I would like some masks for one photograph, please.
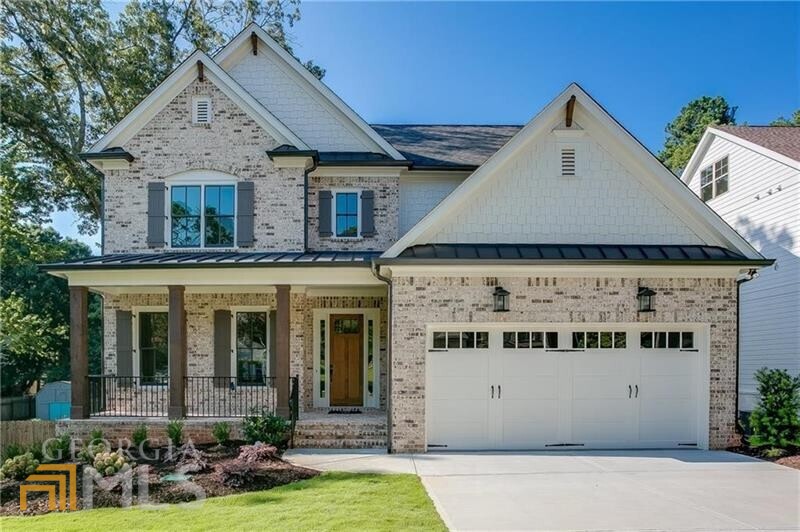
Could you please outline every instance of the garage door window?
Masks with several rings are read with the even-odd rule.
[[[433,334],[433,349],[484,349],[488,348],[488,332],[484,331],[435,331]]]
[[[503,347],[507,349],[526,349],[530,348],[537,349],[554,349],[558,348],[558,332],[528,331],[505,331],[503,334]]]
[[[622,349],[626,348],[627,342],[627,336],[626,332],[616,331],[577,331],[572,333],[572,347],[575,349]]]
[[[640,333],[640,344],[641,348],[650,349],[694,349],[694,333],[685,331],[646,331]]]

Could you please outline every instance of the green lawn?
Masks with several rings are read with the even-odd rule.
[[[0,519],[0,528],[5,532],[16,530],[71,530],[112,532],[116,530],[322,530],[447,530],[418,478],[413,475],[382,475],[339,473],[325,473],[319,477],[264,491],[207,499],[198,506],[167,506],[160,509],[131,509],[108,508],[60,514],[54,513],[33,517],[7,517]]]

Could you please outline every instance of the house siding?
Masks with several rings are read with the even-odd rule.
[[[495,171],[495,175],[482,188],[463,204],[447,224],[432,235],[429,241],[437,243],[475,243],[498,242],[531,243],[662,244],[700,244],[704,243],[667,205],[588,132],[583,136],[573,139],[559,138],[552,134],[544,135],[531,141]],[[566,146],[575,147],[577,163],[576,177],[561,177],[560,149]]]
[[[777,260],[774,265],[760,270],[757,278],[742,285],[740,296],[741,309],[740,348],[740,410],[751,411],[758,399],[754,372],[762,367],[783,368],[794,374],[800,373],[800,253],[800,171],[727,139],[715,136],[709,146],[689,184],[690,188],[700,195],[700,170],[726,156],[729,160],[729,191],[707,202],[709,206],[765,256]]]
[[[324,105],[312,95],[313,89],[278,58],[274,57],[267,49],[256,55],[245,55],[229,69],[228,73],[247,91],[304,141],[308,145],[321,151],[375,151],[374,147],[366,144],[351,131],[328,105]]]
[[[105,189],[103,247],[105,254],[163,250],[169,248],[150,248],[147,244],[147,184],[189,170],[212,170],[230,174],[240,180],[254,181],[255,186],[255,202],[254,239],[253,251],[302,251],[304,246],[303,229],[304,174],[301,169],[275,169],[265,152],[277,146],[277,141],[270,136],[243,110],[210,81],[195,80],[169,103],[123,146],[135,158],[129,169],[105,171]],[[211,96],[213,119],[209,125],[194,126],[191,121],[191,98],[196,95]]]
[[[734,279],[621,279],[617,278],[461,277],[395,276],[393,280],[391,427],[393,452],[425,452],[425,393],[426,324],[440,322],[490,323],[507,322],[563,323],[570,322],[626,323],[631,322],[684,323],[710,324],[710,382],[709,447],[719,449],[735,443],[736,284]],[[658,291],[657,313],[639,315],[633,294],[639,282]],[[493,312],[490,289],[499,284],[512,293],[511,311],[504,313]]]
[[[449,176],[437,177],[419,177],[405,176],[400,178],[400,212],[399,233],[400,237],[409,230],[455,189],[466,178]]]

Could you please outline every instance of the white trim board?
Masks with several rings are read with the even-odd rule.
[[[758,259],[763,258],[754,248],[695,195],[690,189],[665,167],[577,84],[572,83],[456,189],[382,255],[387,258],[396,257],[405,249],[416,244],[426,244],[446,222],[456,215],[460,208],[494,178],[502,166],[521,150],[540,135],[550,131],[560,123],[561,115],[570,97],[574,95],[577,99],[575,111],[576,117],[583,118],[582,126],[596,133],[603,131],[597,140],[613,148],[615,153],[624,155],[621,162],[631,169],[633,174],[640,177],[669,208],[677,216],[708,245],[719,245],[738,251],[749,258]]]
[[[121,146],[131,138],[183,90],[197,78],[197,62],[201,61],[204,66],[204,76],[218,87],[221,91],[238,105],[280,144],[290,144],[300,149],[311,149],[276,117],[265,108],[209,57],[204,52],[197,50],[181,63],[165,80],[87,151],[92,152],[99,152],[108,147]]]
[[[263,43],[273,56],[277,58],[284,71],[309,89],[309,94],[336,116],[354,135],[367,145],[372,145],[380,152],[384,153],[396,160],[406,160],[388,141],[382,137],[351,108],[328,87],[309,72],[302,64],[279,45],[257,24],[251,23],[218,52],[214,55],[214,59],[226,70],[230,69],[242,55],[252,53],[250,34],[255,33],[259,39],[259,44]],[[264,53],[265,49],[259,46],[258,53]]]

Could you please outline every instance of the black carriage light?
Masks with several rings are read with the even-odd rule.
[[[654,304],[654,300],[656,292],[646,287],[639,287],[637,295],[638,303],[638,312],[655,312]]]
[[[494,312],[509,312],[509,292],[498,285],[493,292],[494,304]]]

